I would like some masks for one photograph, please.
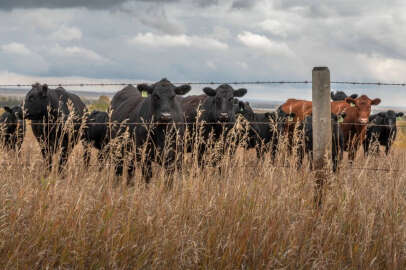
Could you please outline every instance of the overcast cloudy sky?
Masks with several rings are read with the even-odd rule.
[[[406,66],[406,0],[383,1],[379,0],[127,0],[112,1],[108,0],[0,0],[0,83],[31,83],[35,81],[60,83],[76,81],[154,81],[166,76],[173,81],[311,80],[312,66],[325,65],[330,68],[333,80],[404,82]],[[249,98],[282,100],[292,96],[306,98],[310,97],[309,85],[297,90],[294,86],[272,87],[247,86]],[[365,92],[371,96],[381,96],[385,105],[406,106],[406,88],[375,87],[368,89],[358,87],[349,91]],[[201,87],[195,87],[193,92],[198,93]]]

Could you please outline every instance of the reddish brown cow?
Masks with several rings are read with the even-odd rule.
[[[346,149],[349,153],[349,159],[354,160],[356,152],[363,141],[364,141],[368,122],[371,111],[371,106],[380,104],[381,100],[378,98],[372,100],[365,95],[363,95],[358,98],[354,99],[349,97],[344,100],[346,101],[336,101],[331,103],[332,114],[338,114],[344,111],[346,115],[343,122],[340,125],[344,135],[344,140]]]
[[[310,115],[312,111],[312,103],[311,101],[303,100],[292,99],[288,99],[285,103],[280,106],[280,109],[284,112],[288,114],[290,113],[294,113],[295,117],[293,118],[293,122],[303,121],[304,120],[306,116]]]
[[[288,149],[289,153],[291,153],[294,140],[295,136],[295,127],[304,120],[306,116],[311,115],[312,111],[312,102],[305,100],[289,99],[278,108],[287,114],[294,113],[293,119],[289,119],[288,123],[285,130],[288,136]]]

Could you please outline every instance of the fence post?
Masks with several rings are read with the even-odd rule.
[[[331,155],[332,134],[331,127],[331,115],[330,92],[330,70],[326,67],[314,67],[312,73],[312,111],[313,115],[312,119],[313,131],[313,167],[315,171],[316,184],[315,197],[315,203],[319,206],[321,205],[322,197],[323,185],[327,177],[327,172],[326,168],[329,158]]]

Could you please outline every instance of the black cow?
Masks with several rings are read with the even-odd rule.
[[[397,133],[396,122],[396,117],[403,117],[404,113],[401,112],[397,113],[391,110],[385,112],[381,112],[377,114],[371,115],[369,118],[369,123],[367,127],[366,137],[363,143],[364,150],[364,154],[368,155],[371,146],[376,146],[375,150],[378,152],[379,150],[379,145],[385,146],[385,152],[388,156],[391,147],[396,138]]]
[[[21,106],[15,106],[11,108],[7,107],[4,107],[5,112],[0,116],[0,133],[1,145],[8,150],[14,149],[18,151],[20,150],[24,139],[26,129],[25,125],[25,121],[23,118],[23,112]]]
[[[340,115],[331,114],[331,120],[332,142],[332,150],[331,154],[333,170],[335,173],[337,170],[339,161],[343,160],[344,142],[344,136],[342,131],[339,125],[339,119],[345,118],[345,113],[341,113]],[[303,123],[299,127],[300,130],[303,130],[304,139],[303,144],[300,145],[298,149],[298,160],[300,166],[305,153],[309,154],[310,164],[312,164],[313,156],[313,136],[312,119],[312,115],[306,117]]]
[[[182,153],[182,149],[183,143],[180,138],[182,137],[185,129],[185,119],[179,99],[178,95],[184,95],[192,89],[189,85],[183,85],[176,88],[168,79],[164,79],[152,85],[142,84],[138,85],[138,89],[128,86],[116,94],[112,100],[112,121],[122,124],[115,125],[112,135],[114,137],[120,136],[125,130],[129,131],[131,141],[135,144],[136,160],[141,163],[143,178],[148,184],[152,176],[152,170],[151,163],[154,161],[165,167],[171,174],[174,170],[177,162],[177,154]],[[134,158],[130,156],[130,163],[128,169],[128,185],[134,173]],[[116,173],[120,176],[123,172],[123,160],[121,159],[116,168]],[[130,143],[123,146],[123,151],[131,151],[134,144]],[[142,97],[140,91],[146,91],[149,97]]]
[[[86,122],[83,133],[83,140],[86,144],[85,155],[85,162],[87,166],[90,161],[90,149],[88,148],[89,144],[99,150],[98,153],[98,158],[99,162],[102,162],[104,158],[105,151],[104,151],[109,141],[109,136],[108,132],[109,128],[109,116],[107,112],[94,110],[89,114],[91,115],[86,116]]]
[[[67,161],[69,154],[80,139],[80,133],[82,118],[86,110],[86,106],[77,95],[67,92],[64,88],[60,87],[50,90],[46,84],[42,85],[38,83],[33,85],[31,90],[27,94],[25,98],[25,103],[24,107],[26,112],[26,117],[31,120],[31,124],[32,130],[36,138],[40,145],[43,158],[47,161],[49,170],[52,168],[52,155],[59,149],[61,149],[61,154],[59,160],[59,171],[60,173]]]
[[[350,98],[356,99],[358,96],[358,94],[353,94],[349,96],[348,96],[342,91],[336,91],[335,94],[332,90],[331,95],[331,99],[334,101],[342,101],[346,99],[348,97],[352,97]]]
[[[275,158],[280,136],[284,134],[288,119],[295,116],[295,113],[287,114],[280,109],[273,112],[259,113],[255,113],[248,102],[239,101],[239,108],[237,114],[241,114],[250,124],[250,128],[248,132],[247,148],[255,148],[257,153],[257,158],[262,158],[264,153],[271,151],[271,156],[273,160]]]
[[[236,119],[235,110],[235,98],[244,96],[248,91],[244,88],[234,90],[229,84],[224,84],[215,89],[208,87],[203,89],[205,95],[191,96],[182,99],[182,105],[186,118],[186,122],[191,123],[192,124],[188,125],[191,138],[191,144],[188,145],[188,151],[191,151],[193,145],[199,141],[198,145],[198,159],[199,165],[202,165],[202,158],[207,149],[207,143],[212,132],[214,141],[218,141],[222,136],[226,136],[229,131],[234,125]],[[198,134],[196,134],[196,123],[203,123],[202,132]],[[197,135],[201,136],[201,138],[196,138]]]

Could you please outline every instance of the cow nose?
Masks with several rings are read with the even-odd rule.
[[[360,121],[361,124],[367,124],[368,122],[368,118],[361,118]]]
[[[227,120],[229,117],[228,113],[220,113],[220,119],[223,120]]]
[[[162,113],[161,116],[160,120],[164,121],[168,121],[172,120],[172,115],[169,113]]]

